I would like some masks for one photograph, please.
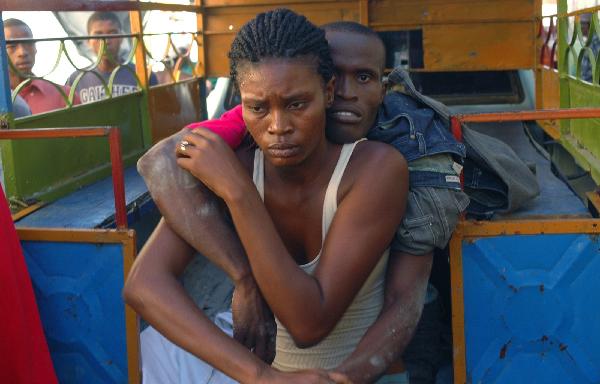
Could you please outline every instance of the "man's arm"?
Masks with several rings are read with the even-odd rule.
[[[245,133],[241,107],[238,106],[224,114],[220,119],[191,124],[177,133],[157,143],[138,161],[138,171],[143,177],[152,196],[165,220],[172,230],[190,245],[224,270],[236,284],[251,275],[249,265],[243,248],[236,234],[225,220],[219,199],[199,181],[188,172],[177,165],[175,151],[185,136],[193,128],[206,127],[224,139],[229,146],[235,149],[240,143]]]
[[[376,322],[370,327],[361,340],[354,352],[339,366],[334,371],[347,375],[353,383],[370,383],[375,381],[385,373],[388,367],[399,359],[412,337],[422,312],[433,257],[431,252],[427,255],[417,256],[400,252],[392,252],[390,256],[386,278],[385,298],[384,307]]]
[[[175,154],[175,148],[181,141],[184,135],[190,132],[187,128],[161,141],[151,148],[138,162],[138,171],[143,177],[152,196],[169,227],[191,246],[224,270],[236,284],[252,274],[243,248],[237,236],[230,225],[224,219],[224,213],[218,198],[192,175],[177,165]]]
[[[275,326],[272,314],[264,301],[252,276],[246,255],[237,235],[226,221],[218,198],[200,182],[176,164],[175,149],[189,129],[204,124],[223,137],[230,146],[238,146],[245,131],[239,107],[223,115],[220,120],[193,124],[156,144],[138,161],[138,171],[144,178],[152,196],[170,229],[178,235],[169,245],[179,242],[190,245],[227,273],[235,285],[232,307],[234,323],[234,337],[249,348],[254,348],[255,353],[270,362],[274,356],[274,342]],[[174,247],[163,246],[164,257],[173,257]]]

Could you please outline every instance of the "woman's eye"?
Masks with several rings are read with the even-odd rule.
[[[304,107],[306,103],[304,102],[300,102],[294,102],[289,104],[289,108],[292,109],[300,109]]]
[[[262,113],[264,111],[263,107],[259,106],[249,106],[248,109],[252,112],[258,114]]]

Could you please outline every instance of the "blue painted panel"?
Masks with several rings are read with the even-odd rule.
[[[128,379],[125,322],[125,307],[121,295],[124,277],[122,244],[100,244],[22,241],[22,246],[34,288],[41,318],[55,368],[61,384],[74,383],[126,383]]]
[[[464,288],[467,379],[468,383],[600,383],[600,254],[598,237],[590,235],[520,235],[516,236],[503,236],[464,241],[462,246]]]

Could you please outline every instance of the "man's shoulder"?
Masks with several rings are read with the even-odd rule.
[[[382,142],[367,140],[363,140],[357,144],[353,155],[358,165],[358,168],[367,170],[391,167],[406,167],[406,161],[401,153],[392,146]]]
[[[59,88],[66,92],[67,91],[64,86],[55,84],[49,80],[41,79],[35,79],[31,81],[30,86],[38,89],[44,97],[63,97],[60,93]]]
[[[77,70],[73,72],[72,72],[67,79],[65,84],[68,86],[72,86],[78,75],[83,72]]]

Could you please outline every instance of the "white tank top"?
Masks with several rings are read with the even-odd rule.
[[[299,349],[289,334],[277,318],[276,356],[271,366],[282,371],[293,371],[301,369],[315,368],[330,369],[336,367],[351,354],[364,334],[377,318],[383,306],[384,288],[384,281],[389,253],[387,249],[367,279],[346,311],[329,335],[314,347]],[[324,199],[322,219],[322,241],[324,240],[337,209],[337,200],[338,188],[344,172],[357,142],[350,144],[345,144],[342,149],[336,166],[329,182]],[[258,148],[255,153],[253,179],[262,199],[264,200],[264,155]],[[312,274],[319,262],[320,254],[309,263],[300,266],[307,274]]]

